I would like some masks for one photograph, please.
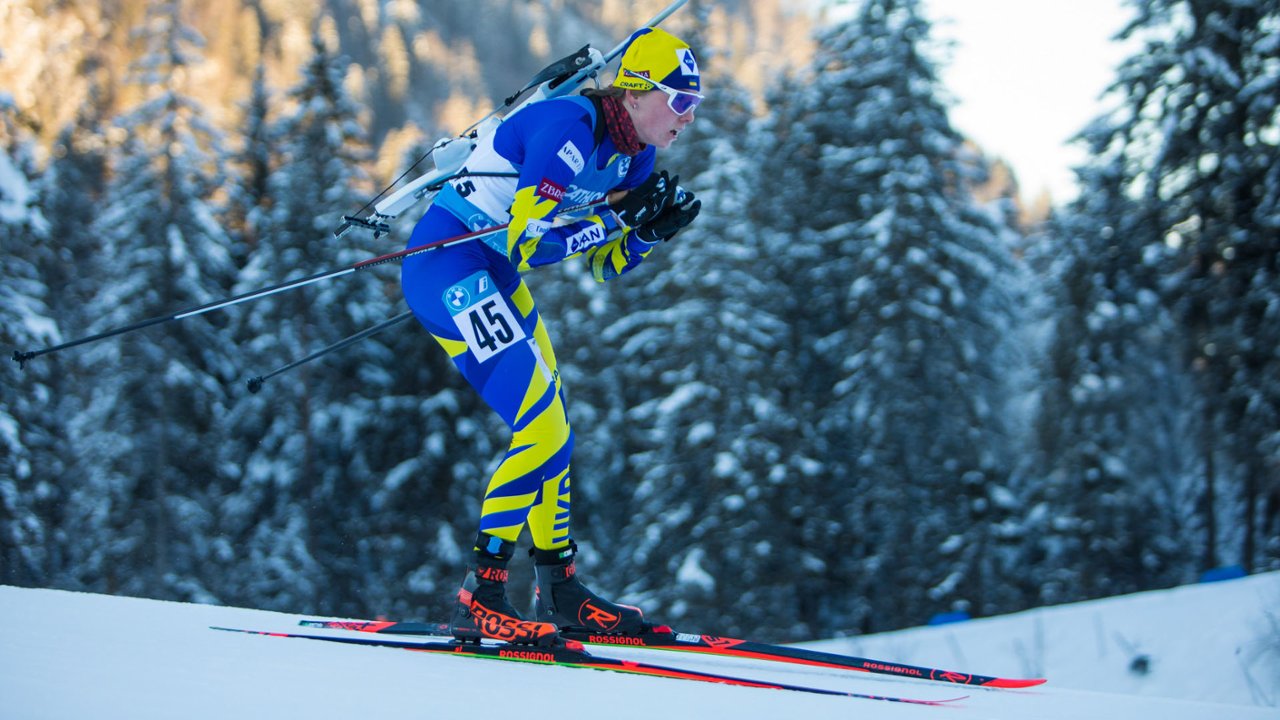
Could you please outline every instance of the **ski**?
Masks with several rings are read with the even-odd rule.
[[[739,676],[690,670],[643,662],[591,655],[580,642],[572,641],[549,647],[502,644],[397,640],[368,637],[318,635],[211,626],[215,630],[265,636],[311,640],[374,647],[401,649],[410,651],[539,664],[560,667],[591,669],[637,675],[756,688],[781,690],[822,695],[930,706],[942,706],[964,699],[968,696],[939,699],[923,699],[876,695],[760,680]]]
[[[981,675],[872,659],[718,636],[677,632],[665,626],[657,626],[639,635],[617,635],[599,634],[563,629],[559,633],[564,639],[600,646],[627,646],[752,659],[857,671],[965,685],[1007,689],[1025,688],[1043,684],[1047,680],[1040,678],[1015,678]],[[403,635],[437,637],[450,637],[448,623],[376,621],[304,620],[298,624],[305,627],[356,631],[388,635]]]

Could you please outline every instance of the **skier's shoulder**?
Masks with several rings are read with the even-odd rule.
[[[519,168],[531,163],[536,167],[552,164],[559,157],[576,176],[586,167],[587,159],[592,157],[599,143],[595,136],[594,112],[586,98],[567,97],[544,100],[530,105],[505,120],[494,142],[496,151]]]
[[[527,136],[533,136],[550,134],[561,135],[576,134],[583,131],[593,134],[596,121],[595,110],[590,100],[579,96],[546,99],[532,104],[504,121],[504,125],[511,124],[513,129]]]

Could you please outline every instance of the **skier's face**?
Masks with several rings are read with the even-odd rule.
[[[625,101],[625,107],[629,110],[640,141],[661,148],[667,148],[675,141],[680,133],[695,120],[696,110],[692,109],[682,115],[678,115],[672,110],[664,93],[660,91],[655,90],[647,92],[628,91]]]

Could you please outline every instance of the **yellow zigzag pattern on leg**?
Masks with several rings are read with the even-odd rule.
[[[512,435],[511,447],[524,449],[505,459],[491,479],[486,491],[486,498],[482,506],[481,516],[485,517],[508,511],[530,508],[537,498],[537,490],[512,497],[489,497],[506,485],[528,475],[545,464],[565,446],[570,437],[570,429],[564,407],[557,395],[550,405],[535,417],[523,428]],[[523,527],[523,523],[485,530],[501,539],[515,541]],[[542,380],[541,371],[534,370],[535,380]],[[555,491],[553,487],[549,493],[554,497]],[[544,498],[549,494],[544,486]]]
[[[569,519],[570,491],[569,469],[567,467],[563,472],[543,483],[542,490],[542,500],[531,508],[528,517],[528,523],[535,548],[554,550],[569,546],[569,536],[567,527]],[[564,528],[558,530],[556,525],[563,521]]]

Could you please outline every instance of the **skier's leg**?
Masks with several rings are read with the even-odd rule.
[[[543,323],[538,322],[534,328],[535,349],[541,362],[553,379],[555,388],[552,417],[563,416],[563,428],[569,430],[561,450],[542,466],[542,484],[534,504],[529,511],[527,520],[535,548],[553,550],[566,548],[570,544],[571,490],[571,454],[575,440],[566,414],[567,407],[554,350],[549,336]]]
[[[479,531],[503,541],[515,542],[528,520],[537,546],[549,549],[568,546],[567,516],[569,464],[573,443],[553,348],[530,292],[509,262],[477,241],[407,258],[402,273],[405,298],[417,317],[452,358],[462,375],[513,432],[509,449],[486,487]],[[464,228],[451,214],[431,209],[410,241],[419,244]],[[425,225],[432,233],[420,232]]]
[[[542,465],[543,481],[537,499],[527,518],[534,544],[537,620],[563,627],[584,628],[596,632],[635,634],[644,630],[643,615],[639,609],[610,602],[593,593],[578,578],[574,558],[578,549],[570,535],[571,503],[571,470],[569,460],[574,438],[570,432],[560,452]],[[534,330],[536,349],[555,382],[556,398],[549,401],[550,417],[557,418],[565,411],[564,392],[560,382],[553,348],[543,325],[539,322]],[[561,425],[557,422],[554,426],[569,429],[567,415]]]
[[[513,272],[509,275],[495,272],[499,290],[518,319],[525,340],[512,344],[488,362],[499,363],[487,382],[475,382],[483,376],[465,360],[458,365],[491,407],[504,419],[512,433],[508,451],[488,483],[481,511],[480,532],[514,543],[527,521],[537,547],[564,547],[568,545],[569,466],[573,447],[573,437],[566,410],[553,348],[526,284]]]
[[[504,546],[514,543],[526,521],[534,540],[537,620],[560,627],[583,628],[597,632],[635,634],[644,630],[643,614],[639,609],[610,602],[591,591],[578,578],[574,559],[577,549],[570,536],[571,498],[570,456],[574,445],[553,347],[527,288],[517,277],[503,284],[503,291],[526,323],[525,329],[534,341],[528,344],[538,371],[531,372],[525,359],[519,378],[531,376],[518,412],[510,414],[510,407],[500,407],[501,398],[486,398],[512,426],[513,436],[510,449],[489,483],[482,510],[481,537],[498,539]],[[514,348],[504,351],[523,358]]]
[[[463,581],[453,623],[455,635],[469,639],[484,637],[530,642],[551,642],[556,636],[553,624],[522,621],[505,597],[506,565],[533,506],[559,504],[561,481],[566,489],[572,440],[549,340],[527,287],[506,259],[479,243],[467,243],[407,259],[401,275],[406,299],[416,316],[453,359],[460,372],[512,430],[511,446],[486,488],[474,558]],[[465,230],[448,214],[429,211],[409,242],[415,245]],[[545,510],[536,515],[533,532],[537,540],[551,538]],[[561,545],[568,544],[566,524]]]
[[[553,347],[529,290],[506,259],[479,243],[469,243],[406,259],[402,273],[405,296],[413,312],[449,354],[465,378],[512,429],[510,448],[488,484],[483,505],[475,561],[463,583],[454,629],[464,638],[493,629],[507,630],[520,621],[505,598],[506,564],[526,521],[534,538],[538,622],[518,625],[521,634],[548,638],[547,624],[582,627],[602,632],[639,632],[644,624],[641,611],[606,601],[588,590],[576,576],[575,549],[569,534],[571,472],[570,463],[573,441]],[[425,216],[410,242],[417,245],[434,238],[418,234],[425,225],[443,235],[466,230],[449,215],[433,219],[434,209]]]

